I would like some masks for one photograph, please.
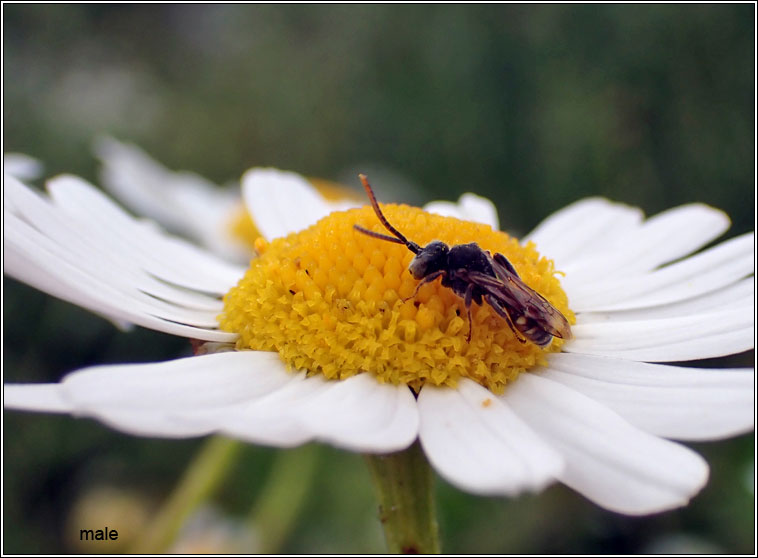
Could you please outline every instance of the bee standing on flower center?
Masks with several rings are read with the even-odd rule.
[[[381,223],[393,236],[386,235],[369,230],[356,224],[354,228],[363,234],[386,241],[405,245],[415,255],[408,268],[412,276],[420,281],[409,299],[415,297],[421,286],[441,278],[441,284],[449,288],[464,300],[469,324],[467,342],[470,342],[472,333],[471,308],[472,301],[480,305],[485,301],[504,319],[518,340],[524,343],[528,340],[541,347],[547,347],[554,337],[566,339],[571,337],[570,325],[564,316],[541,295],[523,283],[515,269],[505,256],[499,253],[492,255],[478,246],[475,242],[450,247],[443,242],[435,240],[423,247],[409,240],[389,223],[381,211],[366,176],[360,173],[360,178],[374,210]]]

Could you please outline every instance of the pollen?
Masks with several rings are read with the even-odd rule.
[[[224,298],[224,310],[219,318],[222,329],[240,334],[236,348],[278,352],[289,368],[323,374],[328,379],[344,379],[362,372],[374,374],[381,383],[406,384],[417,391],[426,383],[454,387],[460,378],[470,378],[498,394],[520,373],[545,362],[546,353],[560,350],[563,340],[556,338],[546,349],[518,339],[506,322],[486,303],[472,305],[469,325],[463,299],[437,280],[424,285],[413,296],[419,282],[407,270],[413,255],[406,247],[360,233],[353,225],[386,234],[370,206],[331,214],[306,230],[259,245],[258,254],[243,278]],[[521,246],[515,238],[484,225],[431,214],[407,205],[381,205],[388,220],[409,239],[422,246],[435,239],[451,245],[477,242],[482,249],[503,254],[515,267],[523,281],[557,308],[571,323],[575,321],[551,260],[539,255],[533,243]],[[471,326],[471,340],[466,340]]]

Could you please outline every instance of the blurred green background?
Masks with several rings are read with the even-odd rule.
[[[496,201],[503,229],[524,234],[551,212],[585,195],[601,195],[642,207],[649,214],[684,202],[701,201],[726,210],[734,221],[729,236],[754,229],[755,5],[372,5],[132,5],[3,5],[4,150],[25,152],[44,161],[46,175],[69,171],[96,181],[97,164],[90,149],[96,135],[106,133],[137,144],[171,168],[193,170],[219,183],[234,181],[251,165],[275,166],[355,185],[357,171],[368,172],[385,199],[421,203],[474,191]],[[725,442],[694,445],[712,465],[711,481],[688,508],[647,518],[629,518],[600,510],[564,487],[556,485],[540,495],[514,500],[470,497],[439,481],[438,500],[445,552],[510,553],[754,552],[753,435]],[[80,506],[96,487],[113,487],[135,497],[149,518],[203,442],[136,439],[116,433],[92,421],[4,412],[4,552],[87,552],[70,540]],[[74,368],[100,363],[152,361],[190,354],[185,340],[143,330],[124,333],[86,312],[4,278],[3,364],[6,381],[53,381]],[[294,553],[381,552],[384,548],[368,473],[361,457],[319,446],[311,486],[287,537],[275,550]],[[221,517],[244,519],[275,469],[279,452],[248,445],[214,501]],[[753,354],[734,357],[729,365],[752,366]]]

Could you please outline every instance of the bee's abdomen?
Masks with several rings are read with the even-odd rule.
[[[524,316],[520,316],[514,321],[514,325],[519,332],[528,340],[541,347],[545,347],[551,343],[553,336],[538,325],[536,321],[529,319]]]

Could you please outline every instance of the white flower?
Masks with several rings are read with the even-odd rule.
[[[95,143],[95,151],[103,165],[100,172],[102,183],[109,192],[138,214],[153,219],[168,229],[188,237],[217,254],[234,261],[246,262],[250,256],[250,247],[234,234],[231,225],[244,207],[238,185],[218,186],[199,175],[188,171],[172,171],[153,159],[137,146],[121,142],[109,137],[102,137]],[[309,192],[307,201],[313,203],[322,212],[357,206],[354,202],[328,202],[320,196]],[[278,178],[283,180],[287,175],[279,173]],[[299,175],[293,175],[293,180],[300,180]],[[301,228],[313,223],[300,223]],[[296,212],[291,218],[298,217]]]
[[[198,174],[188,171],[172,172],[136,146],[120,142],[110,137],[101,137],[95,143],[95,152],[102,162],[100,177],[105,188],[120,201],[139,215],[153,219],[169,230],[181,233],[222,256],[243,261],[248,257],[248,250],[231,232],[229,223],[239,204],[239,194],[232,188],[224,188],[217,186]]]
[[[653,513],[683,505],[707,482],[708,465],[692,450],[670,440],[715,440],[750,431],[754,426],[752,369],[698,369],[654,364],[723,356],[753,348],[753,232],[684,258],[725,232],[730,222],[722,212],[697,204],[680,207],[645,220],[639,210],[597,198],[582,200],[547,218],[528,238],[566,274],[562,283],[576,317],[572,340],[547,358],[546,365],[521,374],[498,396],[470,379],[461,378],[455,388],[425,384],[416,398],[408,386],[377,382],[371,372],[329,381],[321,375],[289,371],[275,352],[232,350],[160,363],[95,367],[73,372],[57,384],[5,385],[5,408],[91,416],[121,431],[144,436],[189,437],[216,432],[255,443],[289,448],[315,439],[361,453],[401,451],[418,437],[432,465],[444,478],[464,490],[479,494],[508,495],[537,490],[560,480],[604,508],[628,514]],[[67,175],[47,181],[48,196],[36,194],[12,176],[5,176],[5,272],[37,288],[111,318],[194,339],[223,344],[235,341],[238,335],[219,329],[220,300],[246,271],[128,215],[82,179]],[[298,230],[333,211],[303,179],[292,173],[255,169],[243,177],[244,198],[258,228],[270,240]],[[437,206],[468,218],[493,219],[489,203]]]
[[[250,255],[250,247],[234,234],[230,225],[239,217],[240,210],[247,201],[247,207],[260,206],[255,200],[243,200],[238,183],[221,187],[192,172],[186,171],[171,171],[136,146],[103,136],[95,143],[95,152],[102,163],[100,178],[106,190],[139,215],[153,219],[170,231],[175,231],[194,240],[214,253],[236,261],[246,262]],[[434,213],[483,222],[498,228],[497,214],[494,206],[489,200],[469,193],[462,196],[458,204],[447,202],[434,202],[426,205],[424,209]],[[295,208],[292,214],[270,214],[276,219],[283,219],[275,228],[288,231],[302,229],[313,223],[298,220],[317,218],[329,212],[359,206],[359,202],[350,200],[330,201],[308,190],[299,205],[313,204],[313,210],[304,215]],[[280,172],[260,172],[258,180],[272,179],[271,190],[288,175]],[[270,218],[265,211],[259,211],[257,218],[263,222]],[[291,180],[301,181],[302,177],[292,174]],[[258,190],[268,191],[264,186]]]

